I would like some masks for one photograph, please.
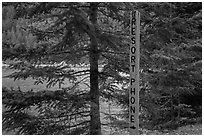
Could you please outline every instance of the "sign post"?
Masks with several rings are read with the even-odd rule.
[[[133,11],[131,12],[130,29],[130,80],[129,99],[129,131],[130,135],[139,135],[139,89],[140,91],[139,82],[139,70],[140,52],[140,13],[137,11]]]

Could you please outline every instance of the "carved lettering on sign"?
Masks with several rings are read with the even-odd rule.
[[[130,30],[130,81],[129,100],[129,123],[130,121],[129,126],[130,135],[138,135],[139,133],[139,57],[140,39],[140,14],[138,11],[134,11],[131,13]]]

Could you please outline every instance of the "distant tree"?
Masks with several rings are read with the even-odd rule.
[[[21,134],[100,134],[101,123],[99,109],[99,96],[104,100],[111,100],[124,108],[124,114],[114,115],[110,117],[112,121],[112,126],[123,128],[127,128],[128,106],[128,99],[129,79],[129,75],[120,75],[129,73],[129,48],[128,44],[129,28],[129,12],[136,9],[140,11],[141,15],[141,69],[140,74],[141,78],[140,103],[141,110],[140,121],[140,126],[152,125],[146,122],[151,122],[155,125],[161,126],[172,121],[176,123],[180,117],[190,117],[194,112],[191,102],[183,99],[187,97],[193,98],[196,94],[199,100],[202,93],[201,87],[202,80],[201,76],[202,52],[201,30],[202,26],[202,3],[3,3],[4,7],[12,5],[16,11],[15,15],[12,20],[18,21],[22,17],[29,25],[22,25],[20,30],[25,32],[30,34],[31,43],[38,43],[36,44],[21,44],[17,47],[14,43],[20,43],[11,40],[3,41],[2,48],[3,60],[15,60],[16,62],[10,63],[10,67],[18,70],[9,77],[16,79],[32,77],[36,80],[36,84],[47,83],[48,88],[56,84],[63,85],[65,80],[69,79],[72,86],[54,91],[49,90],[34,92],[23,92],[19,89],[15,90],[11,90],[3,88],[3,103],[7,109],[3,114],[3,129],[11,130],[15,129]],[[90,70],[77,71],[72,69],[73,65],[81,65],[90,63]],[[32,105],[36,107],[37,114],[31,115],[28,110],[33,109]],[[3,29],[3,35],[7,36],[13,30]],[[99,65],[103,66],[101,71],[97,70]],[[91,78],[86,80],[81,78],[86,76]],[[126,120],[117,120],[117,117],[121,117]],[[80,82],[85,88],[81,89]],[[48,64],[45,68],[41,64]],[[5,27],[10,23],[5,23]],[[28,39],[24,37],[24,42]],[[65,65],[60,65],[63,61]]]
[[[201,115],[202,95],[202,43],[202,3],[187,3],[183,2],[177,3],[160,2],[158,3],[148,3],[133,3],[135,8],[141,12],[141,43],[140,84],[141,89],[140,92],[140,127],[149,128],[161,128],[166,127],[177,128],[182,121],[182,117],[186,117],[190,118]],[[108,85],[113,85],[108,87],[112,91],[110,96],[117,99],[117,103],[122,105],[128,110],[128,101],[129,80],[125,79],[127,83],[123,82],[121,90],[116,90],[114,81]],[[123,120],[119,119],[112,123],[112,126],[121,127],[123,130],[125,124],[127,128],[128,123],[127,119]],[[129,73],[128,66],[122,65],[119,67],[119,62],[108,68],[119,68],[121,72]],[[129,111],[125,111],[125,117],[127,118]],[[124,118],[124,115],[119,114],[118,116]],[[112,115],[112,119],[116,118]],[[113,62],[118,62],[114,60]]]
[[[142,54],[141,61],[141,81],[142,79],[140,101],[143,108],[150,112],[151,120],[153,120],[155,124],[163,124],[169,121],[174,121],[171,123],[175,123],[179,122],[180,117],[191,117],[194,112],[191,102],[185,100],[184,98],[188,96],[192,98],[197,98],[201,105],[202,91],[201,87],[202,80],[201,76],[202,72],[202,42],[201,38],[202,30],[202,8],[201,3],[139,3],[137,9],[141,10],[142,19],[141,22],[142,26],[141,35],[141,50]]]

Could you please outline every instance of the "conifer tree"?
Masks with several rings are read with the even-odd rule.
[[[3,42],[2,46],[3,60],[9,60],[10,68],[18,70],[9,77],[16,79],[25,79],[29,77],[35,78],[35,84],[46,83],[48,88],[58,84],[60,88],[56,90],[49,89],[45,90],[24,92],[19,89],[11,89],[3,88],[3,103],[7,109],[3,114],[3,128],[9,130],[15,129],[19,134],[101,134],[100,116],[99,109],[99,97],[104,100],[111,100],[122,106],[126,110],[128,110],[128,93],[129,79],[128,75],[120,75],[129,73],[129,49],[128,45],[129,23],[129,11],[135,9],[140,11],[141,15],[141,78],[140,105],[141,109],[140,122],[140,126],[151,125],[149,121],[156,125],[162,124],[163,126],[170,121],[175,122],[179,116],[191,116],[188,114],[194,114],[192,110],[191,102],[184,99],[187,97],[193,98],[197,94],[199,100],[202,93],[202,86],[201,69],[202,59],[201,55],[202,51],[201,33],[202,23],[202,3],[3,3],[3,6],[15,6],[9,11],[15,14],[3,15],[3,21],[9,18],[3,25]],[[127,128],[127,120],[121,121],[116,120],[115,115],[110,118],[113,120],[112,126]],[[90,69],[84,70],[74,70],[72,65],[90,64]],[[31,115],[29,109],[36,109],[37,113]],[[127,111],[123,115],[119,114],[122,118],[127,117]],[[21,25],[20,21],[28,23],[26,25]],[[68,78],[71,85],[66,84]],[[103,66],[101,70],[97,66]],[[44,67],[42,64],[48,64]]]
[[[198,115],[202,111],[195,113],[195,104],[202,104],[202,90],[201,86],[202,80],[201,76],[202,72],[201,70],[202,58],[201,54],[202,52],[202,44],[201,39],[202,29],[202,8],[201,3],[162,3],[139,3],[135,4],[136,9],[141,12],[141,62],[140,66],[141,72],[141,87],[140,96],[141,114],[140,125],[146,127],[152,124],[146,122],[144,121],[153,123],[153,125],[160,125],[157,127],[164,127],[170,123],[172,123],[171,127],[175,128],[179,125],[180,117],[190,117]],[[123,98],[126,102],[126,107],[128,107],[128,98]]]
[[[153,129],[153,127],[158,128],[166,127],[177,128],[182,123],[187,123],[180,121],[182,117],[186,117],[190,118],[201,115],[202,90],[201,86],[202,80],[201,76],[202,52],[201,32],[202,24],[201,3],[167,3],[134,3],[135,9],[139,10],[141,14],[141,53],[140,74],[141,78],[140,85],[141,88],[140,93],[140,127]],[[128,111],[128,96],[124,93],[128,93],[128,75],[126,80],[124,76],[120,81],[127,81],[122,84],[122,90],[117,89],[115,86],[114,80],[109,85],[104,84],[110,91],[111,97],[116,99],[116,102],[121,105]],[[126,118],[122,121],[121,119],[112,123],[112,126],[118,126],[122,129],[129,127]],[[121,68],[117,71],[129,73],[126,65],[117,63],[117,64],[112,63],[112,66],[108,68]],[[115,62],[119,61],[117,57],[121,55],[116,55],[110,58]],[[128,112],[125,110],[125,115],[117,115],[123,118],[128,116]],[[114,115],[111,119],[115,119]]]
[[[118,68],[114,70],[109,68],[113,60],[110,57],[116,52],[128,50],[127,38],[128,26],[128,15],[131,5],[127,3],[4,3],[3,9],[11,8],[13,12],[11,18],[5,17],[4,21],[7,21],[13,25],[8,27],[6,22],[3,33],[4,37],[2,50],[3,56],[3,60],[8,60],[9,68],[18,70],[7,77],[15,79],[13,80],[32,78],[35,80],[35,84],[45,83],[48,88],[58,84],[59,90],[51,90],[51,89],[36,91],[32,90],[25,92],[20,89],[13,89],[3,88],[3,100],[6,110],[3,114],[3,128],[6,130],[16,130],[18,134],[101,134],[101,127],[99,103],[99,97],[108,98],[99,90],[101,82],[105,80],[109,77],[114,77],[119,76]],[[78,65],[83,66],[83,64],[89,64],[90,69],[84,70],[74,70],[72,67]],[[106,66],[99,72],[99,65]],[[31,113],[30,109],[35,109],[36,114]],[[66,85],[67,79],[72,86]],[[3,13],[10,15],[9,10]],[[26,23],[22,25],[21,21]],[[121,58],[120,62],[125,60]]]

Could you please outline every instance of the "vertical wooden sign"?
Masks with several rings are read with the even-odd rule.
[[[140,13],[137,11],[133,11],[131,12],[130,29],[130,80],[129,99],[129,131],[130,135],[139,135],[139,89],[140,91],[139,82],[139,74],[140,48]]]

